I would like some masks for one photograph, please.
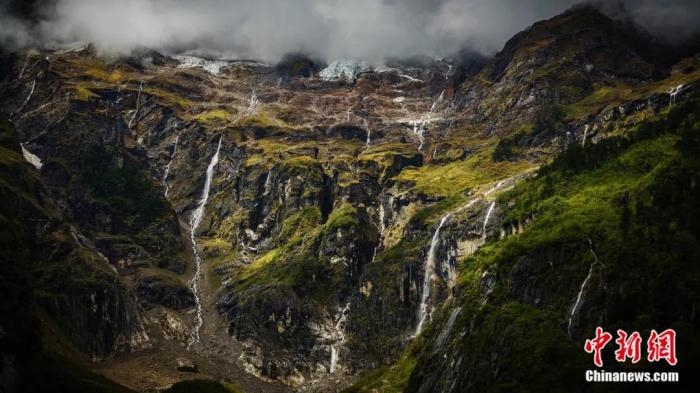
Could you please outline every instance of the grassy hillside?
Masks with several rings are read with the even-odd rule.
[[[617,329],[637,330],[646,338],[651,329],[676,328],[681,371],[700,362],[700,340],[693,310],[698,301],[700,278],[700,206],[696,195],[700,171],[700,99],[697,95],[618,136],[584,148],[573,144],[552,163],[540,169],[538,177],[522,183],[499,198],[499,206],[507,206],[503,227],[529,222],[524,231],[500,240],[493,239],[476,253],[461,262],[457,295],[436,315],[433,323],[394,366],[367,375],[347,392],[386,391],[443,391],[550,391],[556,385],[564,392],[590,389],[583,381],[583,369],[593,368],[592,361],[582,349],[584,338],[591,337],[597,324],[613,332]],[[592,271],[572,325],[568,320],[582,283]],[[612,349],[606,353],[607,368],[620,367],[612,358]],[[663,366],[642,362],[637,369],[654,370]],[[447,317],[455,313],[454,326],[449,326]]]

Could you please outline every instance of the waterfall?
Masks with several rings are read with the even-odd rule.
[[[255,111],[256,108],[258,104],[258,99],[256,94],[255,89],[252,89],[251,97],[250,97],[248,102],[248,106],[245,112],[245,115],[248,116],[252,115]]]
[[[346,340],[345,331],[345,326],[347,319],[347,315],[349,312],[351,303],[349,300],[344,307],[340,312],[340,315],[335,325],[335,332],[337,337],[339,337],[338,342],[334,345],[331,346],[330,373],[334,373],[336,371],[338,359],[338,352],[340,348],[344,344]]]
[[[167,181],[170,171],[171,166],[177,151],[178,143],[179,139],[179,135],[176,135],[173,152],[172,153],[170,159],[165,168],[164,174],[162,180],[162,182],[165,187],[165,191],[164,196],[167,198],[169,190],[169,185]]]
[[[412,120],[413,129],[413,133],[417,135],[418,138],[420,143],[418,149],[420,152],[424,143],[424,132],[423,125],[422,121],[414,120],[413,122]],[[419,126],[420,123],[420,128]]]
[[[26,161],[33,165],[37,170],[40,170],[43,164],[40,158],[25,148],[23,143],[20,143],[21,149],[21,150]]]
[[[25,58],[25,60],[22,67],[18,77],[18,79],[21,79],[23,76],[30,57],[30,54],[28,53]]]
[[[264,185],[263,195],[265,196],[269,195],[272,190],[272,167],[268,172]]]
[[[432,116],[440,102],[442,102],[444,97],[444,89],[435,101],[431,105],[430,109],[428,113],[423,115],[420,120],[414,120],[408,123],[413,126],[413,132],[418,138],[420,143],[417,151],[421,151],[425,141],[425,133],[426,131],[425,126],[431,122]]]
[[[581,146],[582,148],[585,147],[586,140],[588,133],[589,129],[589,125],[585,125],[584,130],[584,132]]]
[[[335,346],[331,346],[331,355],[330,368],[329,373],[334,373],[336,369],[337,365],[337,350]]]
[[[362,120],[367,132],[366,137],[366,148],[370,148],[369,147],[371,143],[371,131],[367,123],[366,119],[363,118]]]
[[[580,287],[576,300],[572,309],[569,317],[567,331],[570,337],[573,335],[571,330],[574,316],[575,316],[579,309],[585,288],[593,272],[593,267],[594,269],[595,262],[590,265],[588,274],[585,278]]]
[[[669,103],[669,107],[671,107],[675,102],[676,97],[678,93],[682,90],[684,85],[680,84],[675,87],[672,87],[669,91],[670,98]]]
[[[133,115],[128,124],[128,128],[132,128],[132,124],[135,119],[137,115],[139,110],[140,96],[142,92],[143,88],[143,81],[141,81],[139,87],[139,91],[138,89],[136,104],[135,111]]]
[[[484,193],[484,196],[487,196],[499,189],[505,182],[505,180],[500,180],[495,186],[488,190]]]
[[[567,330],[569,337],[572,337],[572,329],[573,321],[574,317],[578,314],[585,289],[592,275],[595,265],[599,264],[604,267],[600,262],[596,253],[593,248],[593,244],[591,238],[588,239],[590,250],[594,258],[594,260],[591,264],[587,275],[581,285],[575,301],[569,316]]]
[[[431,106],[431,108],[429,114],[435,113],[434,112],[438,104],[443,100],[445,90],[442,90],[439,96],[433,103]]]
[[[483,223],[482,232],[482,240],[485,241],[486,239],[487,234],[486,229],[487,231],[487,225],[494,208],[496,203],[494,200],[490,205],[488,209]]]
[[[347,109],[346,114],[346,122],[350,122],[351,108],[351,107],[350,105]]]
[[[36,79],[33,79],[31,88],[29,93],[22,105],[22,108],[27,105],[29,101],[32,96],[35,89],[36,83]]]
[[[421,332],[425,322],[430,316],[432,310],[430,310],[430,294],[432,286],[432,277],[435,271],[438,247],[440,239],[440,232],[445,223],[453,214],[449,213],[443,217],[442,217],[433,235],[426,260],[424,272],[424,277],[422,289],[421,301],[419,309],[419,321],[415,333],[415,337]]]
[[[192,330],[187,348],[189,349],[192,345],[198,343],[200,339],[199,331],[203,323],[202,314],[202,308],[198,292],[198,282],[201,271],[201,257],[197,249],[195,234],[204,216],[206,204],[209,198],[210,189],[215,168],[218,162],[223,136],[221,136],[218,143],[217,149],[208,166],[206,172],[206,178],[201,197],[195,210],[190,217],[190,239],[196,268],[190,284],[195,300],[197,313],[195,325]]]

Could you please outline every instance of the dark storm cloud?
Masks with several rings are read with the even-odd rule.
[[[0,17],[0,40],[6,45],[46,44],[79,42],[93,42],[103,52],[126,53],[139,46],[173,51],[192,50],[227,57],[242,57],[274,60],[291,51],[304,51],[330,59],[341,57],[365,59],[380,59],[388,56],[447,55],[466,47],[488,54],[499,50],[508,38],[536,21],[550,17],[567,9],[578,2],[574,0],[337,0],[294,0],[276,1],[254,0],[54,0],[41,2],[38,10],[39,20],[30,24],[3,11]],[[698,30],[700,10],[699,1],[630,0],[624,3],[632,18],[660,38],[671,39],[687,37]]]

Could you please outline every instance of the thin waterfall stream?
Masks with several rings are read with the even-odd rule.
[[[209,198],[211,185],[216,165],[218,164],[219,158],[219,154],[222,142],[223,136],[221,136],[218,143],[217,149],[208,166],[206,172],[206,178],[201,197],[195,210],[190,217],[190,235],[191,245],[195,262],[195,272],[190,282],[190,285],[195,299],[196,307],[196,317],[195,324],[192,330],[187,348],[189,349],[192,345],[199,343],[200,339],[200,330],[203,323],[202,314],[202,307],[198,291],[199,289],[198,283],[201,272],[201,267],[202,263],[201,256],[197,248],[196,237],[196,231],[203,219],[207,202]]]

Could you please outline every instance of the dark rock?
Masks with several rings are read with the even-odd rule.
[[[179,310],[195,306],[194,294],[183,284],[173,278],[167,278],[163,276],[157,276],[149,275],[140,278],[137,287],[137,291],[143,298],[152,303],[163,305],[172,309]]]

